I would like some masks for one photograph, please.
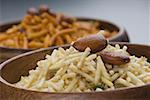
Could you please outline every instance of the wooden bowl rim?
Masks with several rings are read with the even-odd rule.
[[[18,87],[13,84],[12,84],[8,82],[4,79],[1,77],[1,70],[4,66],[5,67],[6,64],[10,63],[10,62],[15,60],[19,58],[24,56],[31,55],[31,54],[43,51],[53,49],[57,49],[59,47],[67,47],[72,45],[64,45],[62,46],[57,46],[46,48],[39,49],[32,51],[24,53],[14,57],[7,60],[1,64],[0,65],[0,83],[1,81],[3,85],[4,84],[10,87],[15,88],[17,89],[26,91],[31,92],[39,93],[46,94],[44,93],[49,94],[88,94],[99,93],[103,93],[118,92],[128,90],[133,90],[139,88],[146,87],[150,87],[150,84],[146,84],[141,86],[131,87],[126,87],[113,90],[107,90],[99,92],[80,92],[82,93],[78,92],[56,92],[58,93],[52,92],[44,92],[32,90],[21,88]],[[109,44],[120,44],[134,46],[132,45],[140,46],[144,46],[150,48],[150,47],[149,45],[137,44],[130,43],[124,42],[113,42]]]
[[[109,40],[110,41],[114,39],[118,38],[122,35],[123,35],[126,30],[123,26],[117,23],[117,24],[113,22],[108,20],[95,18],[81,17],[75,17],[79,20],[83,20],[96,21],[107,23],[112,25],[118,28],[119,30],[119,32],[117,33],[118,34],[112,37],[108,38]],[[34,50],[38,50],[36,49],[28,49],[18,48],[6,47],[0,46],[0,49],[8,50],[6,49],[14,51],[17,51],[15,50],[19,51],[17,50],[25,52]],[[21,20],[17,20],[15,21],[3,23],[0,24],[0,27],[4,26],[6,24],[13,24],[14,22],[14,25],[20,23]],[[127,33],[128,37],[129,39],[129,36]],[[54,46],[49,46],[52,47]]]

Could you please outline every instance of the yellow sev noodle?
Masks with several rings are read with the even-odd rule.
[[[101,23],[97,21],[83,21],[77,20],[77,18],[72,17],[68,18],[73,21],[70,23],[66,20],[64,20],[62,19],[64,15],[62,14],[56,13],[55,15],[57,16],[52,16],[52,15],[46,12],[45,12],[38,15],[28,14],[24,17],[18,25],[14,25],[10,28],[8,29],[4,32],[0,32],[0,46],[15,48],[21,48],[25,49],[32,48],[30,49],[46,48],[52,46],[67,44],[68,44],[76,40],[81,37],[86,36],[97,33],[100,29]],[[109,29],[100,30],[102,31],[100,32],[107,38],[108,38],[112,37],[118,33],[116,30],[112,31],[107,30]]]

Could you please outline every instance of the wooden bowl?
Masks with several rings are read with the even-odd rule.
[[[20,76],[24,75],[28,75],[28,71],[36,67],[36,62],[44,58],[46,54],[51,54],[52,50],[59,47],[49,47],[51,48],[41,49],[37,50],[22,54],[18,56],[12,58],[6,61],[0,65],[0,88],[2,92],[0,92],[1,98],[3,100],[149,100],[150,96],[149,94],[150,92],[150,84],[145,85],[137,87],[120,89],[113,90],[109,91],[97,92],[77,93],[57,93],[41,92],[33,91],[19,88],[13,85],[13,83],[18,82],[20,78]],[[150,46],[134,44],[123,43],[119,43],[119,44],[128,46],[128,51],[132,54],[138,56],[144,56],[148,58],[148,61],[150,61]],[[68,48],[70,46],[63,46],[64,48]],[[113,46],[116,43],[112,43]]]
[[[129,38],[125,29],[126,28],[124,28],[121,26],[108,21],[100,20],[96,19],[84,18],[78,18],[80,17],[76,18],[81,21],[97,21],[101,23],[100,29],[107,29],[111,31],[118,31],[118,33],[116,36],[109,38],[110,41],[113,42],[111,41],[115,42],[113,41],[118,42],[129,42]],[[0,47],[0,54],[1,52],[0,58],[0,62],[2,62],[12,57],[20,54],[25,52],[33,50],[34,49],[20,49],[12,48],[4,47]],[[0,32],[6,31],[8,28],[12,27],[12,25],[16,25],[20,23],[20,21],[16,21],[16,22],[5,23],[1,25],[0,26]]]

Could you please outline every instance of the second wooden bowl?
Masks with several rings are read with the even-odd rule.
[[[0,65],[0,91],[1,99],[4,100],[149,100],[150,96],[149,94],[150,92],[150,84],[149,84],[142,86],[130,88],[120,89],[110,91],[98,92],[78,93],[54,93],[42,92],[32,91],[24,89],[19,88],[13,85],[13,83],[19,82],[20,76],[24,75],[28,75],[28,71],[36,67],[36,62],[44,58],[46,54],[51,54],[52,50],[57,49],[57,47],[50,47],[52,48],[42,49],[38,50],[29,52],[15,57],[8,60]],[[142,45],[135,44],[119,43],[121,45],[125,45],[128,47],[128,51],[133,55],[140,56],[144,56],[148,58],[148,61],[150,61],[150,46]],[[68,48],[70,46],[63,46],[64,48]],[[112,43],[112,45],[114,44],[116,43]]]
[[[109,38],[109,41],[114,42],[114,41],[117,42],[129,42],[129,38],[127,33],[125,29],[125,28],[120,25],[118,25],[112,22],[103,20],[96,19],[84,18],[77,17],[78,20],[83,21],[95,21],[100,22],[100,29],[106,29],[110,31],[116,31],[119,33],[113,37]],[[0,58],[0,62],[2,62],[12,57],[20,54],[26,52],[33,50],[34,49],[20,49],[12,48],[4,47],[0,47],[0,54],[1,52]],[[5,23],[1,25],[0,26],[0,32],[6,31],[9,28],[13,26],[11,25],[15,25],[19,23],[21,21],[17,21],[15,22]]]

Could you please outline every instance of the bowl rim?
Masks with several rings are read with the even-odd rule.
[[[150,83],[144,85],[133,87],[128,87],[120,88],[112,90],[107,90],[98,92],[94,91],[90,92],[44,92],[40,91],[32,90],[27,89],[18,87],[13,84],[12,84],[8,82],[4,79],[2,78],[1,73],[1,69],[6,65],[11,62],[19,58],[29,55],[31,55],[31,54],[43,51],[48,50],[58,49],[58,47],[66,47],[71,46],[70,43],[69,45],[55,46],[47,48],[43,48],[32,51],[27,52],[11,58],[7,60],[1,64],[0,65],[0,83],[1,83],[8,86],[12,88],[14,88],[25,91],[38,93],[55,94],[85,94],[100,93],[106,93],[117,92],[122,91],[135,89],[144,87],[148,87],[146,86],[150,87]],[[115,44],[128,45],[133,46],[131,45],[143,46],[150,47],[150,45],[137,44],[124,42],[112,42],[109,44]]]
[[[98,18],[94,18],[86,17],[74,16],[78,19],[76,20],[87,20],[94,21],[98,21],[110,24],[118,28],[120,30],[116,33],[118,34],[112,37],[108,38],[109,40],[110,41],[114,39],[118,38],[122,35],[123,35],[125,31],[126,33],[126,31],[125,27],[119,24],[109,20]],[[4,49],[4,50],[8,49],[13,51],[17,50],[25,52],[34,50],[38,50],[37,49],[33,49],[29,48],[30,49],[16,48],[10,47],[0,46],[0,49]],[[20,23],[21,20],[17,20],[15,21],[8,22],[2,23],[0,24],[0,28],[1,27],[8,24],[13,24],[14,25]],[[130,41],[129,34],[127,34],[128,36],[129,41]],[[52,47],[54,46],[49,46]]]

